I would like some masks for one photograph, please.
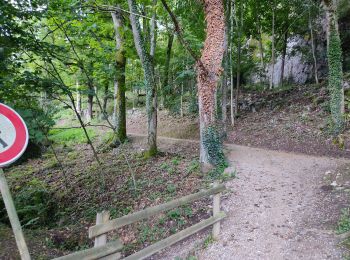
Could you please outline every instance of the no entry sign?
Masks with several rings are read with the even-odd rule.
[[[24,152],[27,146],[29,136],[27,128],[22,118],[12,109],[5,105],[0,103],[0,167],[7,166],[17,160]]]
[[[5,105],[0,103],[0,190],[15,237],[16,242],[20,253],[21,259],[26,260],[31,260],[30,255],[26,244],[21,226],[9,188],[2,168],[16,161],[24,152],[27,146],[29,137],[27,128],[22,118],[12,109]]]

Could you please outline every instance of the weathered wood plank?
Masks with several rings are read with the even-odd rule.
[[[226,215],[224,212],[220,212],[217,216],[210,217],[210,218],[203,221],[177,233],[148,247],[125,258],[122,259],[125,260],[137,260],[144,259],[165,248],[170,246],[183,239],[190,236],[190,235],[194,234],[203,229],[223,219]]]
[[[76,252],[69,255],[63,256],[55,259],[58,260],[78,260],[76,259],[82,260],[80,259],[88,260],[92,260],[99,259],[106,256],[116,253],[121,250],[123,246],[120,240],[118,238],[118,240],[110,242],[105,245],[88,249]]]
[[[110,255],[97,259],[100,260],[117,260],[121,259],[121,253],[115,253]]]
[[[108,222],[110,215],[109,211],[102,211],[104,212],[97,213],[96,220],[96,224],[102,224]],[[96,247],[104,245],[107,243],[107,234],[103,234],[101,235],[96,237],[94,243],[94,247]]]
[[[200,199],[223,191],[227,188],[222,184],[207,190],[201,191],[197,193],[188,195],[178,199],[159,205],[142,210],[119,218],[111,220],[104,224],[100,224],[89,228],[89,238],[93,238],[97,236],[124,226],[144,219],[148,218],[164,211],[170,210],[172,209],[186,204]]]

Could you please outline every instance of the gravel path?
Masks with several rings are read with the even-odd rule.
[[[206,249],[200,250],[195,253],[198,259],[245,259],[341,259],[342,250],[338,246],[338,241],[332,231],[334,227],[329,224],[332,214],[327,213],[330,209],[325,203],[323,191],[320,187],[324,184],[323,178],[326,171],[332,171],[350,161],[343,159],[335,159],[323,157],[317,157],[266,150],[233,145],[227,145],[227,156],[237,170],[237,177],[226,184],[232,193],[228,194],[224,200],[222,209],[229,215],[222,224],[222,231],[219,240],[209,245]],[[196,235],[170,248],[157,257],[157,259],[173,259],[177,256],[183,257],[194,249],[199,241],[207,236],[208,231]]]

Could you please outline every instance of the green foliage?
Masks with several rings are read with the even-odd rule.
[[[200,170],[200,164],[198,160],[193,160],[189,165],[186,170],[187,174],[191,174]]]
[[[212,236],[213,235],[209,235],[204,241],[203,243],[203,247],[206,248],[211,244],[215,241],[214,240]]]
[[[86,143],[87,141],[84,131],[80,128],[73,128],[71,129],[54,129],[50,130],[49,134],[49,139],[54,142],[60,144],[76,144],[81,143],[79,144]],[[88,135],[93,139],[96,135],[95,131],[92,129],[87,129]]]
[[[335,28],[332,28],[330,33],[329,44],[328,56],[329,72],[329,83],[328,85],[331,99],[330,100],[330,105],[331,113],[333,121],[333,134],[338,135],[342,130],[344,126],[344,119],[342,111],[342,108],[344,100],[344,96],[342,83],[343,79],[342,64],[342,55],[341,44],[339,36]]]
[[[350,209],[348,208],[341,210],[341,215],[339,221],[337,225],[336,231],[339,235],[340,234],[350,231]]]
[[[52,224],[57,210],[56,205],[51,193],[45,185],[45,184],[40,181],[36,179],[32,179],[28,184],[17,191],[15,196],[14,201],[17,211],[19,217],[23,226],[31,228],[36,228]]]
[[[208,154],[209,162],[213,165],[217,167],[221,168],[226,166],[226,162],[223,150],[222,140],[221,139],[220,134],[216,126],[210,126],[203,130],[203,145],[205,149]]]
[[[22,116],[29,130],[30,140],[36,144],[40,145],[46,142],[45,136],[49,130],[54,124],[51,113],[47,113],[37,105],[36,106],[32,104],[31,107],[25,106],[24,105],[20,107],[15,106],[16,111]]]

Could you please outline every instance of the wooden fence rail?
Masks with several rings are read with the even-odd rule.
[[[119,228],[124,226],[150,217],[165,211],[167,211],[177,207],[185,205],[192,202],[211,195],[216,194],[225,190],[225,185],[219,185],[208,190],[204,190],[197,193],[188,195],[171,201],[164,204],[159,205],[152,207],[130,214],[124,216],[116,219],[111,220],[103,224],[99,224],[89,228],[89,238],[93,238],[97,236]]]
[[[122,258],[120,252],[123,246],[119,239],[115,241],[107,243],[107,232],[115,230],[126,225],[134,223],[141,220],[146,219],[160,213],[166,211],[185,205],[208,196],[213,195],[213,216],[181,231],[148,247],[125,258],[125,260],[137,260],[146,258],[163,249],[170,246],[183,239],[209,226],[213,225],[213,229],[212,234],[214,239],[218,239],[220,231],[220,221],[226,217],[225,213],[220,211],[220,199],[221,193],[227,188],[222,184],[214,184],[213,188],[185,196],[157,206],[147,208],[143,210],[115,219],[109,220],[110,215],[107,210],[97,214],[96,221],[96,225],[89,228],[89,238],[95,238],[94,248],[81,251],[65,256],[56,259],[60,260],[87,259],[114,260]]]

